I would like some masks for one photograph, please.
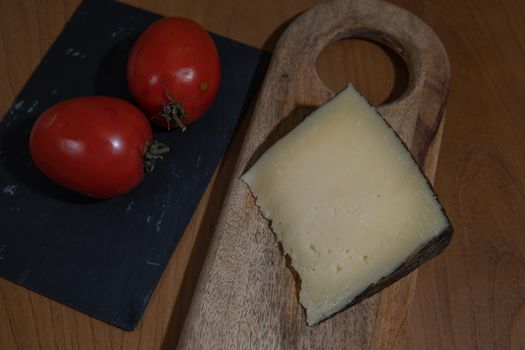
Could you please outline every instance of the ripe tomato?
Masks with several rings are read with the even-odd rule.
[[[133,47],[128,61],[127,70],[128,85],[133,96],[151,120],[157,124],[168,128],[178,126],[183,129],[200,117],[210,107],[218,92],[221,73],[220,61],[216,47],[211,37],[200,25],[189,19],[177,17],[160,19],[153,23],[138,39]]]
[[[151,128],[144,114],[128,102],[114,98],[97,96],[76,98],[61,102],[51,107],[39,116],[32,128],[30,138],[30,153],[35,163],[41,171],[54,181],[70,189],[95,198],[107,198],[123,194],[131,190],[141,182],[144,176],[144,167],[152,169],[154,159],[159,158],[166,150],[153,140]],[[143,166],[143,156],[146,161]]]

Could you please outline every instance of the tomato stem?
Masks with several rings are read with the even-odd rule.
[[[151,143],[147,144],[143,155],[143,159],[144,169],[148,172],[153,172],[155,165],[155,161],[158,159],[163,159],[163,154],[169,153],[169,147],[155,140],[154,139]]]
[[[174,122],[183,132],[186,130],[186,126],[182,122],[181,118],[188,120],[189,116],[185,113],[184,108],[182,104],[174,100],[171,101],[171,102],[163,106],[163,112],[159,115],[166,119],[168,126],[168,131],[172,122]]]

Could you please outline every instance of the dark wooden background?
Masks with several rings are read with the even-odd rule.
[[[482,1],[468,0],[395,0],[394,2],[419,16],[437,32],[447,49],[452,67],[452,81],[440,160],[437,172],[436,189],[456,229],[456,235],[445,253],[420,269],[417,277],[416,296],[412,306],[407,330],[397,345],[403,349],[525,349],[525,136],[525,54],[525,3],[517,0]],[[223,196],[232,155],[240,145],[233,144],[206,193],[168,266],[136,331],[128,333],[93,319],[0,278],[0,349],[171,349],[175,346]],[[0,0],[0,114],[6,113],[17,94],[78,4],[78,0]],[[201,23],[207,29],[251,45],[271,50],[286,23],[299,13],[315,4],[316,0],[222,0],[182,0],[172,1],[134,0],[124,2],[165,15],[177,15],[189,17]],[[336,43],[323,52],[317,61],[318,71],[328,87],[338,90],[351,80],[375,105],[401,94],[407,78],[401,61],[387,50],[362,40],[349,40]]]

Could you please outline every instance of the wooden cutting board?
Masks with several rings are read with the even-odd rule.
[[[405,142],[429,178],[433,180],[442,134],[442,123],[450,77],[450,69],[446,52],[434,32],[414,15],[389,3],[372,0],[334,0],[319,4],[296,19],[283,34],[277,46],[244,140],[224,204],[178,345],[180,349],[250,349],[299,348],[332,349],[365,348],[388,349],[396,347],[396,339],[403,332],[414,290],[416,278],[416,271],[374,296],[314,327],[306,327],[304,311],[299,303],[293,275],[267,223],[259,213],[247,186],[238,178],[268,147],[298,124],[307,114],[334,95],[320,80],[315,69],[316,58],[323,49],[335,41],[350,37],[366,38],[381,42],[396,51],[406,62],[410,76],[408,89],[398,100],[380,107],[380,112]]]

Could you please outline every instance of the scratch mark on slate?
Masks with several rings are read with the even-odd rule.
[[[156,231],[159,232],[160,232],[162,221],[166,211],[164,210],[162,210],[159,220],[156,223]],[[162,206],[165,207],[165,205]]]
[[[78,50],[73,48],[68,48],[65,53],[68,55],[75,57],[80,57],[80,59],[82,59],[86,57],[86,55],[82,53]]]
[[[17,185],[8,185],[3,188],[3,193],[6,194],[11,195],[15,195],[16,189],[17,189]]]
[[[134,201],[132,201],[127,205],[126,212],[130,212],[131,211],[134,204]]]
[[[149,265],[156,266],[160,266],[160,263],[153,262],[146,260],[145,263]]]
[[[172,164],[170,168],[170,171],[171,175],[177,179],[180,179],[182,177],[182,173],[180,173],[179,165],[178,167],[176,164]]]
[[[199,154],[196,161],[196,168],[199,168],[201,164],[202,160],[202,156],[203,155]]]
[[[149,223],[150,223],[151,219],[151,216],[149,216],[146,218],[146,222]]]
[[[18,276],[17,281],[19,283],[24,283],[27,279],[29,273],[29,269],[26,269]]]
[[[111,39],[117,38],[120,34],[124,32],[125,28],[121,26],[118,26],[116,31],[112,32],[110,36]]]
[[[25,101],[24,100],[20,100],[20,101],[14,104],[14,108],[15,110],[19,110],[23,105]]]
[[[33,112],[35,107],[39,104],[39,101],[37,100],[35,100],[32,105],[28,108],[27,113],[31,113]]]

